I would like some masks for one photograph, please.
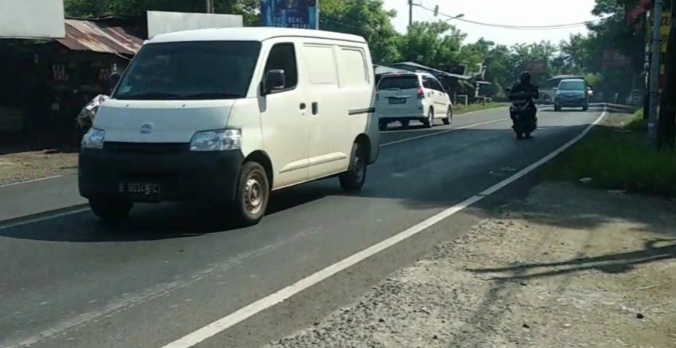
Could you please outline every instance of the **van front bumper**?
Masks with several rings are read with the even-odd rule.
[[[106,143],[103,149],[83,149],[79,155],[78,180],[80,195],[86,198],[101,197],[117,197],[137,202],[163,202],[174,201],[224,202],[233,200],[243,160],[243,156],[240,150],[212,152],[190,152],[187,144],[156,144]]]

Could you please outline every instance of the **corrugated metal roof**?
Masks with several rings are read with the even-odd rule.
[[[116,54],[135,55],[143,44],[143,40],[128,33],[124,28],[117,26],[109,26],[91,21],[66,19],[66,37],[63,39],[55,39],[60,43],[72,50],[83,50],[104,53]]]

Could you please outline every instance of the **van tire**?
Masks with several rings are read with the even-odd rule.
[[[434,115],[434,111],[431,107],[428,112],[427,118],[423,120],[423,125],[427,128],[432,128],[434,125],[434,119],[435,121]]]
[[[349,166],[347,171],[339,175],[339,181],[342,188],[348,192],[359,192],[365,183],[366,176],[368,165],[367,160],[366,147],[358,142],[353,144]]]
[[[444,125],[449,125],[452,123],[453,115],[452,107],[449,106],[447,111],[446,116],[443,120]]]
[[[114,197],[101,197],[93,197],[88,199],[90,208],[95,215],[103,222],[107,224],[112,224],[128,218],[134,204],[130,201],[125,199]]]
[[[264,167],[260,164],[254,161],[250,161],[244,163],[241,169],[237,184],[233,207],[237,218],[242,225],[247,226],[257,225],[265,214],[269,200],[270,194],[270,184]]]

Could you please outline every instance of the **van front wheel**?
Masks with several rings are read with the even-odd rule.
[[[339,181],[343,189],[349,192],[356,192],[362,189],[365,182],[367,170],[367,162],[366,147],[358,143],[353,144],[349,167],[347,171],[339,175]]]
[[[239,218],[243,224],[249,226],[257,224],[265,214],[269,200],[270,191],[270,187],[265,170],[258,162],[245,162],[241,170],[234,202],[234,207]]]

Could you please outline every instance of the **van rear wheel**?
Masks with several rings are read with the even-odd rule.
[[[258,162],[245,162],[241,169],[234,201],[234,208],[238,218],[243,225],[249,226],[257,224],[265,214],[269,200],[270,192],[270,186],[267,175],[264,169]]]
[[[435,121],[434,115],[434,111],[431,107],[428,112],[427,118],[422,121],[424,126],[427,128],[432,128],[434,125],[434,119]]]
[[[358,143],[354,143],[352,149],[350,163],[347,171],[339,175],[339,181],[342,188],[348,192],[359,192],[364,185],[367,171],[367,160],[366,147]]]
[[[449,106],[447,111],[446,116],[443,120],[444,125],[450,125],[452,122],[453,114],[452,107]]]

